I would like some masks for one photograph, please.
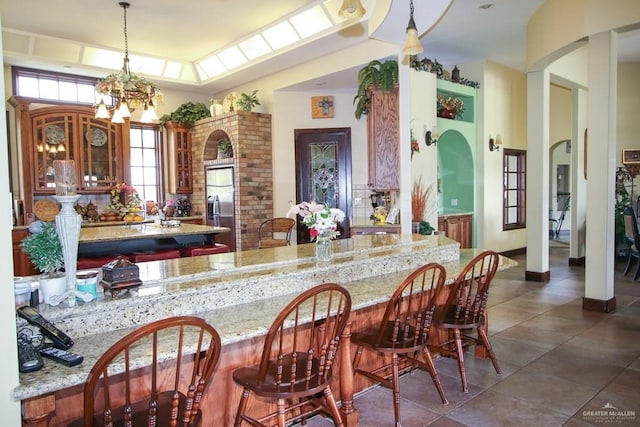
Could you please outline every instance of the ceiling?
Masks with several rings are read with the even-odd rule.
[[[283,17],[322,1],[318,0],[207,0],[191,1],[159,0],[130,0],[131,6],[127,12],[129,51],[154,57],[168,58],[189,63],[202,59],[219,49],[224,48]],[[473,0],[456,0],[438,23],[439,10],[446,10],[449,0],[416,0],[415,5],[415,19],[427,57],[435,59],[449,67],[485,58],[519,70],[525,71],[526,25],[533,12],[546,0],[485,0],[494,6],[483,10],[479,7],[485,1]],[[85,46],[102,47],[124,51],[123,14],[117,0],[47,0],[0,0],[0,10],[3,28],[30,37],[61,39]],[[341,37],[332,32],[304,47],[292,49],[252,66],[211,81],[182,84],[178,82],[164,81],[159,86],[169,86],[191,91],[220,92],[249,81],[363,41],[367,36],[366,31],[359,36]],[[362,0],[369,12],[363,22],[373,38],[402,45],[408,17],[408,0]],[[70,61],[9,52],[4,49],[4,63],[99,77],[112,71],[95,67],[86,67]],[[620,61],[631,62],[640,61],[640,39],[637,31],[620,37]],[[328,89],[352,88],[357,86],[355,70],[350,69],[323,78],[324,87]],[[373,11],[384,8],[392,1],[387,18],[375,31],[367,28]],[[298,89],[316,88],[316,80],[295,85]],[[328,0],[327,8],[339,8],[342,0]],[[342,24],[343,30],[350,25]]]

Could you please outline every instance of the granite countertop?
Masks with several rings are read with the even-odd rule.
[[[464,265],[482,250],[476,249],[459,250],[459,244],[443,236],[397,235],[356,236],[333,242],[336,255],[330,263],[315,263],[313,244],[140,263],[140,276],[144,283],[135,295],[117,299],[102,296],[96,301],[71,308],[41,306],[41,314],[73,337],[76,343],[71,350],[86,357],[81,365],[70,368],[54,363],[46,363],[41,371],[20,375],[20,386],[14,390],[14,399],[21,400],[83,383],[96,360],[109,346],[138,326],[160,318],[176,315],[198,315],[216,327],[224,345],[264,335],[276,315],[293,296],[316,283],[335,282],[343,284],[351,293],[354,310],[386,301],[408,272],[427,262],[440,262],[447,268],[447,282],[451,283]],[[510,268],[516,262],[500,256],[500,269]],[[18,328],[24,321],[18,318]]]
[[[79,239],[80,244],[87,243],[93,243],[127,239],[162,238],[166,238],[184,235],[217,234],[231,231],[228,227],[220,227],[183,223],[178,226],[162,226],[154,224],[143,223],[108,227],[93,227],[81,228]]]
[[[125,225],[125,221],[101,221],[96,222],[82,221],[82,228],[91,227],[100,227],[119,226]],[[176,217],[168,218],[171,220],[185,221],[194,220],[204,220],[203,215],[190,215],[192,216],[180,217]],[[28,225],[14,225],[12,230],[21,230],[28,229]],[[153,223],[157,219],[154,217],[150,217],[141,222],[146,224]]]

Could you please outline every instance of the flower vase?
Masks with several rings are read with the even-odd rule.
[[[316,238],[316,261],[330,261],[332,257],[333,253],[330,234],[328,233],[320,233]]]

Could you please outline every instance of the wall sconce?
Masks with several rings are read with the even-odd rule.
[[[431,130],[427,130],[425,134],[425,143],[427,146],[436,145],[438,140],[439,136],[438,132],[435,126]]]
[[[502,145],[502,141],[501,136],[500,134],[496,134],[495,140],[490,134],[489,141],[489,145],[490,151],[499,151],[500,145]]]

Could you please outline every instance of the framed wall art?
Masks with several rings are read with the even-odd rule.
[[[311,105],[312,117],[313,119],[326,118],[334,118],[334,100],[333,96],[312,96],[311,99]]]

